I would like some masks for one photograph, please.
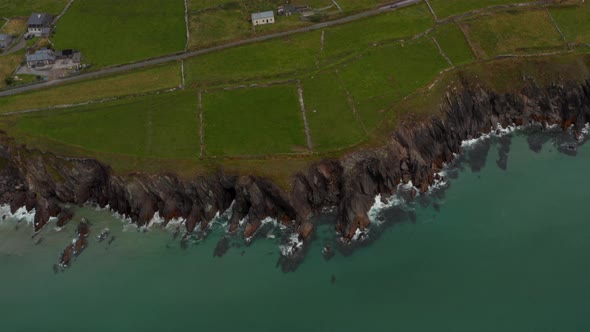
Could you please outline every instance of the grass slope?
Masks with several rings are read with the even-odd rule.
[[[422,39],[401,45],[386,46],[373,50],[357,61],[343,68],[340,72],[344,85],[349,91],[356,103],[361,117],[369,132],[377,126],[392,103],[411,93],[429,82],[439,72],[449,66],[445,59],[441,56],[436,46],[430,38],[422,38]]]
[[[177,52],[183,50],[186,40],[186,30],[184,20],[184,5],[182,0],[79,0],[74,3],[60,21],[53,41],[58,49],[74,48],[82,51],[86,62],[90,63],[97,67],[102,67],[131,62]]]
[[[337,76],[334,72],[329,72],[305,79],[302,83],[304,91],[304,97],[307,113],[307,117],[314,144],[314,151],[327,151],[350,146],[362,140],[365,136],[361,125],[356,119],[351,107],[347,101],[347,97],[340,84]]]
[[[241,89],[229,91],[219,91],[203,94],[203,108],[205,135],[205,145],[206,153],[213,156],[224,155],[258,155],[299,152],[306,149],[306,142],[300,108],[297,96],[296,87],[291,85],[262,88]]]
[[[180,68],[179,63],[172,63],[139,71],[101,78],[94,79],[42,90],[0,98],[0,113],[34,109],[66,104],[76,104],[99,99],[116,97],[165,89],[181,85]],[[0,64],[8,57],[0,57]],[[23,56],[22,52],[18,58],[17,64]]]
[[[46,12],[55,15],[59,15],[69,1],[70,0],[0,0],[0,17],[6,17],[8,18],[18,16],[29,16],[33,12]]]
[[[458,26],[454,23],[444,25],[437,28],[433,35],[445,53],[447,55],[454,65],[459,65],[471,62],[475,60],[475,57],[471,49],[466,40],[465,36]]]
[[[475,10],[492,6],[503,5],[517,3],[534,2],[531,0],[430,0],[430,3],[438,17],[440,19],[450,16],[464,13]]]
[[[561,36],[552,23],[545,10],[529,10],[525,11],[506,11],[483,17],[471,19],[461,23],[474,47],[474,51],[481,59],[488,59],[500,54],[533,54],[565,49],[565,44]]]
[[[585,44],[590,43],[590,5],[586,4],[585,6],[577,7],[555,8],[551,9],[550,12],[559,27],[566,37],[569,42],[573,42],[579,44]]]
[[[53,140],[92,150],[130,155],[168,158],[187,157],[196,157],[198,152],[198,133],[197,98],[193,92],[177,92],[168,94],[113,102],[101,105],[91,105],[50,112],[44,112],[23,116],[18,123],[18,129],[37,136],[43,136]]]

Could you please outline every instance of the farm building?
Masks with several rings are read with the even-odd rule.
[[[273,11],[268,11],[264,12],[258,13],[253,13],[251,17],[252,22],[253,26],[263,25],[268,24],[272,24],[275,22],[274,13]]]
[[[56,57],[53,51],[49,49],[40,49],[34,53],[26,56],[26,60],[27,66],[31,68],[38,67],[42,67],[49,66],[55,64]]]
[[[4,34],[0,34],[0,48],[8,48],[11,44],[13,40],[13,37],[10,35]]]
[[[279,6],[277,11],[278,15],[285,16],[290,16],[294,14],[299,14],[304,11],[312,9],[308,6],[304,5],[300,6],[294,5],[285,5],[283,6]]]
[[[37,36],[49,35],[51,31],[51,26],[53,21],[53,17],[46,13],[33,13],[29,18],[27,25],[29,34]]]

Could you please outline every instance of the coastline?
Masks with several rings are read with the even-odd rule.
[[[258,231],[270,222],[292,233],[281,249],[285,257],[294,261],[302,259],[306,241],[311,237],[316,226],[309,218],[327,208],[336,208],[337,219],[334,226],[344,244],[354,242],[372,226],[371,213],[377,203],[376,196],[385,204],[403,186],[410,197],[427,192],[437,183],[446,181],[440,172],[464,150],[470,141],[511,131],[513,127],[528,127],[540,124],[544,128],[558,126],[572,138],[562,146],[565,153],[571,152],[588,130],[590,82],[579,84],[552,85],[543,90],[532,86],[517,94],[499,94],[467,86],[461,91],[447,94],[439,116],[418,122],[404,121],[391,136],[387,145],[376,149],[354,152],[337,160],[325,160],[293,176],[291,192],[285,192],[270,180],[252,176],[237,176],[222,174],[208,177],[200,176],[189,182],[182,181],[172,174],[153,175],[138,173],[123,177],[112,174],[108,166],[92,159],[70,159],[26,149],[4,135],[0,139],[0,155],[6,162],[0,173],[0,187],[4,193],[0,198],[0,205],[8,204],[12,213],[34,212],[33,226],[35,233],[44,228],[51,218],[60,228],[73,217],[64,204],[93,204],[129,219],[140,228],[156,224],[166,226],[171,222],[178,227],[184,225],[185,233],[181,241],[187,241],[192,235],[205,236],[213,221],[224,213],[228,220],[227,233],[239,234],[248,242],[260,235]]]

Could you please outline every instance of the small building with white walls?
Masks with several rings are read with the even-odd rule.
[[[267,11],[265,12],[257,13],[253,13],[251,17],[252,25],[254,26],[270,24],[274,24],[275,22],[274,12],[272,11]]]

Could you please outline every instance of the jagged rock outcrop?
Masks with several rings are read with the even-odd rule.
[[[215,215],[231,208],[230,231],[241,231],[246,238],[252,237],[266,218],[272,218],[287,226],[292,226],[302,239],[309,237],[314,228],[308,217],[326,207],[337,207],[338,219],[335,227],[345,240],[349,240],[359,231],[365,230],[370,223],[367,213],[378,194],[387,196],[395,193],[400,183],[412,183],[418,191],[425,192],[437,178],[437,173],[460,152],[462,142],[490,132],[499,126],[541,124],[558,125],[578,138],[590,118],[590,81],[582,84],[553,85],[545,89],[530,87],[518,94],[499,94],[478,88],[468,88],[446,94],[439,115],[418,121],[403,121],[382,147],[354,152],[339,159],[321,161],[293,176],[290,192],[286,192],[269,180],[254,176],[234,176],[223,174],[196,177],[188,182],[172,174],[155,175],[136,173],[123,176],[113,174],[110,168],[96,160],[66,158],[27,149],[4,135],[0,136],[0,204],[10,204],[13,211],[22,206],[36,210],[35,231],[41,229],[51,217],[72,218],[62,207],[63,203],[81,204],[89,202],[111,209],[130,218],[139,225],[146,225],[156,214],[167,222],[175,218],[184,218],[187,232],[205,229]],[[242,219],[247,223],[240,228]]]

